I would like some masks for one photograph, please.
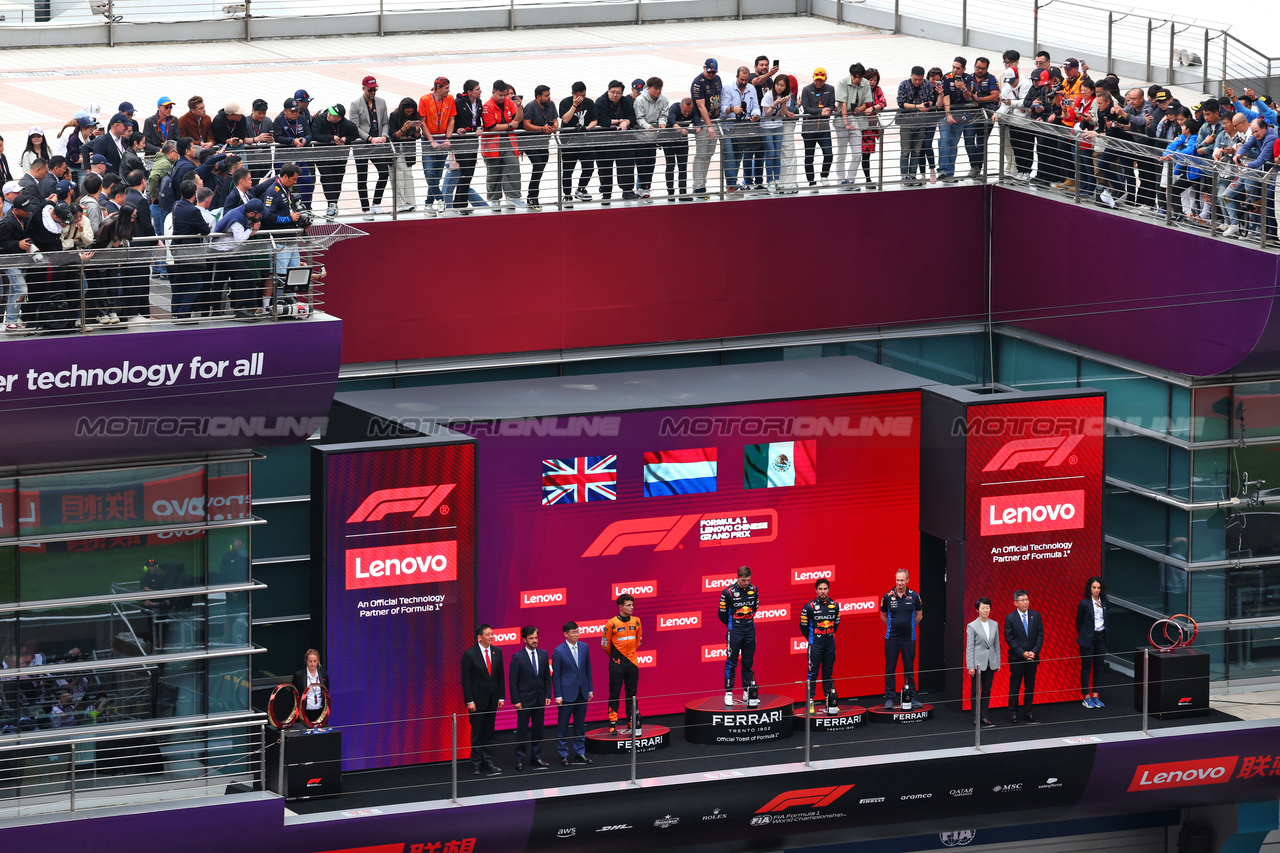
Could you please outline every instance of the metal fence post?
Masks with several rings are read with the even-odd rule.
[[[997,182],[1002,182],[1005,175],[1005,160],[1008,155],[1007,140],[1010,128],[1007,122],[1004,126],[994,125],[992,130],[996,132],[998,136]]]
[[[265,725],[259,726],[259,746],[260,750],[259,755],[259,770],[260,788],[263,792],[267,790],[266,746],[265,729]]]
[[[76,745],[74,742],[70,744],[69,765],[70,780],[69,797],[69,810],[73,812],[76,810],[75,796],[76,796],[75,778],[76,758]]]
[[[1107,39],[1106,62],[1106,67],[1109,71],[1112,67],[1113,47],[1114,13],[1109,11],[1107,17]]]
[[[1082,162],[1083,158],[1083,154],[1079,140],[1071,137],[1068,132],[1068,140],[1071,146],[1074,166],[1074,200],[1077,205],[1081,202],[1082,176],[1084,166]]]
[[[286,790],[285,785],[285,733],[282,729],[279,733],[279,753],[277,773],[278,773],[278,783],[277,792],[283,795]]]
[[[804,757],[804,765],[811,768],[811,737],[812,715],[809,711],[810,704],[813,702],[814,684],[812,681],[806,680],[807,690],[804,710],[805,730]]]
[[[842,0],[835,0],[836,6],[836,10],[835,20],[837,24],[842,24]],[[742,0],[739,0],[739,8],[740,8]]]
[[[1228,52],[1229,36],[1224,32],[1222,32],[1222,79],[1221,84],[1224,88],[1227,84],[1228,76]]]
[[[981,725],[982,719],[981,712],[981,691],[980,674],[978,670],[974,670],[974,674],[971,678],[972,683],[971,698],[972,709],[974,717],[975,733],[975,750],[981,750]]]
[[[451,800],[455,805],[458,804],[458,714],[454,713],[451,720],[452,727],[451,764]]]
[[[1202,91],[1209,93],[1208,82],[1209,75],[1208,68],[1208,58],[1210,42],[1210,36],[1207,27],[1204,31],[1202,61]]]
[[[87,278],[84,259],[80,257],[79,262],[79,275],[78,286],[79,300],[80,332],[84,334],[89,332],[89,320],[87,304],[87,290],[89,282]]]
[[[510,0],[509,5],[509,18],[508,29],[514,31],[515,0]]]
[[[1175,49],[1175,39],[1177,30],[1176,23],[1170,20],[1169,55],[1168,60],[1167,85],[1173,85],[1174,79]]]
[[[737,18],[740,22],[743,18],[743,0],[738,0],[737,7]]]
[[[962,0],[961,40],[962,46],[967,46],[968,43],[967,38],[968,34],[967,19],[968,0]]]
[[[1039,6],[1039,0],[1033,0],[1032,46],[1033,55],[1039,52],[1038,37],[1038,31],[1039,23],[1038,18]]]
[[[398,146],[404,143],[389,142],[392,154],[390,167],[391,217],[393,221],[398,220],[399,212],[398,179],[398,162],[405,156],[398,151]]]
[[[385,0],[379,0],[378,27],[378,36],[381,37],[385,36],[385,23],[384,19],[385,15]]]
[[[252,0],[245,0],[245,42],[252,42],[251,19],[251,4]]]
[[[638,716],[638,704],[637,699],[634,695],[630,697],[631,703],[631,717],[629,730],[631,745],[630,753],[631,773],[630,783],[634,786],[638,786],[637,773],[637,757],[638,737],[636,731],[636,723]]]
[[[555,178],[557,182],[555,188],[556,206],[557,210],[563,210],[564,206],[564,196],[562,195],[563,177],[562,142],[558,132],[554,134],[556,143],[554,151]]]
[[[1174,168],[1172,160],[1166,163],[1165,176],[1166,176],[1165,197],[1165,225],[1172,225],[1172,186],[1174,181],[1173,172]]]
[[[107,38],[109,47],[114,47],[114,25],[115,21],[114,10],[114,0],[108,0],[106,16],[107,20]]]
[[[637,0],[636,5],[636,24],[643,24],[642,9],[642,0]]]
[[[877,176],[876,185],[878,190],[882,190],[884,186],[884,151],[886,139],[885,126],[881,123],[877,128],[876,132],[878,137],[877,153]]]
[[[1152,76],[1152,52],[1153,22],[1149,17],[1147,21],[1146,48],[1145,79],[1150,80]]]
[[[720,200],[723,201],[726,196],[726,184],[725,165],[726,161],[725,146],[728,138],[724,131],[723,125],[721,125],[721,135],[719,149],[719,156],[720,165],[719,172],[719,192]]]
[[[1149,648],[1143,648],[1143,684],[1142,717],[1142,731],[1144,735],[1149,735],[1148,726],[1149,696]]]

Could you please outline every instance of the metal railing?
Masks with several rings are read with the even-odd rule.
[[[189,720],[125,722],[97,726],[87,722],[66,728],[37,732],[0,744],[0,819],[219,795],[235,784],[260,789],[265,779],[264,715],[250,714],[196,721]]]
[[[779,764],[812,767],[816,759],[909,752],[926,737],[929,749],[966,747],[979,751],[1007,742],[1014,728],[1007,720],[1010,707],[994,707],[982,694],[981,681],[962,668],[915,671],[915,684],[948,682],[963,686],[962,699],[946,699],[931,688],[916,692],[913,710],[928,718],[908,726],[850,723],[848,728],[811,723],[830,719],[820,694],[811,710],[795,696],[814,696],[817,685],[803,677],[797,680],[759,679],[758,690],[772,712],[777,706],[795,735],[774,740],[750,737],[728,748],[712,769]],[[328,723],[344,731],[345,761],[376,761],[375,767],[427,762],[435,769],[413,776],[363,776],[361,795],[386,794],[389,800],[450,800],[491,794],[487,765],[473,772],[480,759],[469,748],[469,726],[489,714],[511,718],[510,696],[507,705],[498,711],[384,720],[362,724],[344,723],[339,706]],[[1044,666],[1071,666],[1073,682],[1083,660],[1077,656],[1039,659],[1039,682],[1032,707],[1036,738],[1062,738],[1085,734],[1139,732],[1148,737],[1177,734],[1177,725],[1203,725],[1209,708],[1193,715],[1151,705],[1151,698],[1162,684],[1166,695],[1185,696],[1204,681],[1174,678],[1153,682],[1151,659],[1165,653],[1152,649],[1118,657],[1114,651],[1106,658],[1109,669],[1134,666],[1133,677],[1104,676],[1101,686],[1095,679],[1087,693],[1074,685],[1056,690],[1045,688]],[[637,695],[618,700],[618,742],[608,754],[594,753],[594,770],[605,770],[607,779],[594,774],[590,780],[640,785],[644,780],[707,770],[708,755],[679,756],[654,747],[650,740],[667,728],[671,743],[684,740],[702,724],[685,724],[677,714],[659,717],[645,710],[661,700],[666,705],[698,702],[719,707],[722,691],[714,684],[701,691],[664,691],[663,685],[649,686],[642,675]],[[362,727],[436,727],[453,735],[444,748],[410,753],[360,754],[347,748]],[[525,749],[525,771],[540,769],[532,783],[543,790],[566,786],[587,765],[559,759],[558,704],[549,696],[541,739],[529,738],[524,746],[540,745],[541,759],[552,766],[543,769],[533,764],[531,749]],[[883,712],[884,699],[880,692],[858,695],[858,690],[884,681],[880,670],[834,679],[842,716]],[[490,747],[494,765],[511,767],[511,750],[520,744],[511,731],[499,731]],[[604,696],[589,701],[587,732],[602,737]],[[1239,643],[1198,643],[1194,648],[1214,660]],[[738,685],[724,713],[752,712]],[[1003,671],[995,675],[994,687],[1001,706],[1008,697],[1008,678]],[[270,772],[284,776],[291,765],[283,754]],[[1026,707],[1016,707],[1019,732],[1027,727]],[[571,756],[578,752],[571,727],[564,745]],[[1097,695],[1098,707],[1081,706],[1084,695]],[[1229,710],[1236,700],[1220,697],[1213,702]],[[899,690],[905,685],[900,668],[894,681]],[[980,701],[983,713],[974,713],[974,696]],[[640,717],[638,737],[630,724]],[[1001,670],[1009,666],[1002,649]],[[905,711],[895,695],[894,709]]]

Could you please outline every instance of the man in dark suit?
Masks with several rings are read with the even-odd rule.
[[[475,631],[475,643],[464,652],[461,662],[461,678],[464,701],[469,715],[472,774],[496,776],[501,774],[501,770],[493,764],[490,748],[496,738],[494,733],[496,713],[505,702],[505,684],[501,649],[493,645],[493,630],[488,624],[480,624]]]
[[[193,257],[195,245],[202,242],[201,238],[208,235],[212,229],[194,202],[198,185],[192,180],[185,180],[178,187],[178,200],[172,208],[172,233],[176,243],[174,255],[177,259],[182,257],[181,250],[185,247],[188,260],[178,260],[171,270],[171,314],[176,320],[189,317],[193,304],[204,284],[205,262]]]
[[[1022,719],[1029,724],[1038,724],[1039,720],[1033,715],[1035,677],[1044,641],[1044,629],[1041,614],[1029,608],[1029,593],[1020,589],[1014,592],[1015,610],[1007,615],[1004,622],[1004,639],[1008,654],[1010,677],[1010,690],[1009,699],[1010,723],[1019,723],[1019,708],[1022,708]]]
[[[106,161],[109,172],[121,173],[121,165],[124,155],[125,148],[129,146],[128,135],[132,129],[130,120],[123,114],[118,113],[113,115],[108,126],[108,131],[95,141],[92,153],[103,157]]]
[[[513,657],[510,668],[510,693],[513,705],[517,709],[515,769],[521,772],[524,768],[524,759],[527,751],[530,758],[530,766],[536,769],[548,769],[549,765],[541,757],[541,748],[544,730],[545,708],[551,701],[552,679],[547,652],[538,648],[538,628],[526,625],[521,632],[524,648]]]
[[[588,644],[579,642],[579,626],[571,620],[563,626],[565,641],[556,648],[552,657],[552,678],[558,713],[558,750],[561,765],[594,763],[585,753],[585,725],[586,703],[593,698],[591,665]],[[574,734],[572,756],[569,749],[567,737],[569,723],[572,718]]]

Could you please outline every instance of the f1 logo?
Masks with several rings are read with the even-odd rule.
[[[1043,438],[1014,440],[1007,443],[996,453],[984,468],[982,472],[1003,471],[1012,470],[1026,462],[1042,462],[1046,468],[1056,467],[1060,465],[1083,438],[1083,434]]]
[[[812,806],[816,808],[828,805],[853,788],[853,784],[844,786],[824,787],[796,790],[785,792],[776,796],[757,811],[756,814],[784,811],[790,807],[804,805]]]
[[[583,553],[583,557],[615,555],[625,548],[634,546],[655,545],[654,551],[672,550],[700,517],[700,513],[688,515],[618,521],[609,525]]]
[[[424,517],[430,515],[443,501],[448,494],[455,488],[456,484],[447,484],[378,490],[367,496],[347,520],[347,523],[368,522],[378,521],[391,514],[411,513],[415,517]]]

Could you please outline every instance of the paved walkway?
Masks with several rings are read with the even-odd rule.
[[[356,100],[365,74],[376,76],[390,108],[405,96],[420,98],[439,74],[450,77],[455,94],[469,77],[487,86],[496,78],[506,79],[524,94],[545,82],[557,99],[568,94],[571,82],[582,79],[593,96],[603,92],[609,81],[656,75],[666,80],[669,98],[686,90],[708,56],[717,57],[724,77],[762,53],[781,60],[782,69],[807,85],[816,66],[826,67],[833,82],[853,61],[882,70],[882,87],[891,101],[898,82],[917,64],[947,68],[955,54],[975,57],[979,51],[941,42],[838,25],[819,18],[789,17],[736,21],[701,21],[637,25],[334,38],[105,47],[12,49],[0,51],[0,130],[11,165],[15,167],[30,125],[43,125],[51,134],[77,110],[96,103],[106,119],[124,99],[136,104],[138,121],[155,113],[155,101],[163,95],[178,101],[180,115],[192,93],[204,96],[211,117],[230,99],[246,108],[258,96],[270,102],[272,118],[296,88],[308,89],[317,106]],[[992,69],[999,70],[999,56],[992,53]],[[1024,73],[1032,67],[1029,56],[1023,61]]]

